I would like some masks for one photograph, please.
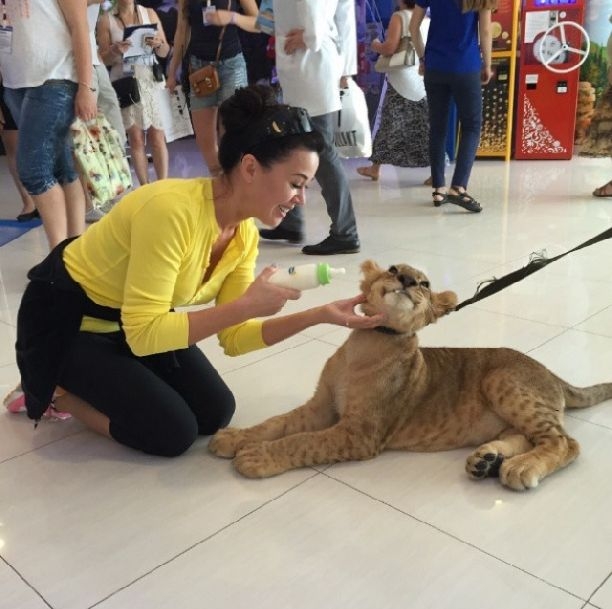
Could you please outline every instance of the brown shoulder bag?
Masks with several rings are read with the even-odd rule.
[[[219,61],[222,45],[223,37],[227,26],[224,26],[220,33],[216,57],[214,62],[194,71],[190,71],[189,76],[189,80],[191,92],[198,97],[206,97],[216,92],[220,87],[220,81],[218,71],[216,67]],[[231,0],[228,1],[228,11],[231,7]]]

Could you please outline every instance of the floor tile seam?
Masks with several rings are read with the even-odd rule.
[[[597,608],[598,609],[600,609],[600,607],[592,603],[591,600],[596,593],[608,582],[612,576],[612,572],[611,571],[593,591],[589,597],[587,601],[590,605]]]
[[[587,318],[571,327],[579,331],[588,333],[612,338],[612,336],[607,335],[603,334],[598,334],[595,332],[589,330],[583,329],[576,327],[587,322],[591,319],[607,311],[608,310],[612,309],[612,304],[604,307],[598,311],[591,314]]]
[[[603,429],[608,431],[612,431],[612,427],[608,425],[583,418],[574,413],[584,409],[566,409],[564,412],[565,417],[577,421],[591,425],[597,428]]]
[[[265,355],[262,354],[262,357],[257,359],[257,360],[242,364],[234,368],[229,369],[221,374],[229,374],[249,368],[261,362],[272,358],[283,353],[291,351],[302,347],[316,339],[304,335],[300,333],[299,336],[302,336],[305,340],[299,344],[287,347]]]
[[[434,256],[438,258],[452,258],[456,260],[467,262],[481,263],[491,265],[479,272],[466,276],[466,278],[460,281],[465,281],[478,278],[481,273],[485,273],[508,264],[514,260],[500,261],[496,263],[491,262],[490,260],[468,255],[464,256],[459,254],[453,253],[453,255],[441,254],[438,250],[426,248],[415,247],[407,248],[400,244],[393,246],[393,249],[402,250],[420,255]],[[390,249],[388,243],[386,249]]]
[[[566,327],[560,326],[553,326],[549,326],[550,327],[557,327],[560,331],[555,335],[543,340],[542,342],[535,346],[527,350],[526,353],[530,353],[545,346],[546,345],[556,340],[562,336],[568,333],[571,329]],[[542,325],[547,325],[546,323]]]
[[[0,318],[0,325],[4,325],[10,328],[16,328],[16,326],[8,322],[7,321]]]
[[[321,343],[325,345],[331,346],[337,349],[341,349],[339,348],[342,346],[335,343],[328,340],[326,340],[322,337],[318,337],[313,339],[315,341]],[[348,334],[347,337],[348,339]],[[345,342],[344,340],[343,343]]]
[[[549,270],[551,275],[565,279],[572,279],[572,278],[589,283],[608,285],[612,284],[612,280],[608,279],[599,278],[593,277],[585,278],[577,272],[575,275],[569,275],[566,273],[560,272],[556,272],[554,267]]]
[[[462,255],[457,253],[453,253],[453,259],[463,260],[471,262],[479,262],[483,264],[490,265],[478,272],[481,273],[487,273],[497,269],[505,271],[503,276],[516,271],[528,265],[525,260],[529,261],[530,257],[545,248],[539,250],[529,249],[521,253],[513,253],[507,258],[499,259],[496,263],[488,258],[484,258],[477,255]],[[410,248],[415,252],[433,255],[443,258],[448,258],[452,256],[446,254],[441,254],[438,250],[420,249]],[[517,267],[509,270],[504,269],[511,265]],[[407,249],[400,246],[398,247],[402,249]],[[479,276],[474,273],[473,277]]]
[[[541,267],[536,271],[504,287],[500,292],[509,288],[515,283],[519,283],[543,269],[546,268],[550,274],[558,278],[567,278],[567,274],[556,271],[554,266],[545,265],[545,267]],[[478,284],[475,290],[475,295],[478,291],[480,285],[484,285],[500,279],[527,266],[523,264],[513,269],[508,271],[502,275],[498,276],[494,276],[488,279],[482,279]],[[591,278],[582,279],[582,281],[589,284],[608,286],[612,283],[610,280]],[[466,281],[469,279],[477,279],[481,275],[495,270],[500,267],[498,264],[460,281]],[[478,259],[470,258],[463,258],[457,255],[456,258],[471,261],[478,261]],[[513,260],[502,262],[501,266],[506,266],[512,263]],[[524,257],[519,258],[521,259],[516,259],[523,261]]]
[[[30,590],[38,596],[45,605],[51,609],[53,609],[53,607],[37,589],[20,573],[18,569],[13,566],[5,557],[0,554],[0,562],[4,563]]]
[[[73,432],[59,438],[52,440],[34,448],[28,450],[24,452],[9,457],[0,461],[0,468],[14,460],[37,452],[42,449],[65,440],[88,432],[88,430],[82,430]],[[55,422],[52,422],[52,424],[61,424],[60,420]],[[10,415],[13,416],[21,416],[18,414],[16,415]]]
[[[269,499],[233,521],[229,522],[205,537],[197,541],[171,557],[146,571],[128,583],[118,588],[87,607],[87,609],[93,609],[116,595],[168,565],[210,540],[270,505],[281,499],[290,493],[318,476],[322,475],[320,471],[312,469],[312,475],[297,483],[276,496]]]
[[[401,509],[389,502],[374,496],[330,474],[328,469],[320,473],[321,474],[372,500],[385,506],[421,524],[482,554],[516,570],[550,587],[565,593],[570,596],[584,602],[589,602],[577,594],[545,579],[517,565],[495,555],[473,543],[466,540],[429,522]]]
[[[539,324],[548,327],[561,328],[565,330],[571,329],[585,321],[583,320],[567,325],[556,323],[550,323],[540,319],[536,319],[491,309],[482,305],[473,305],[477,309],[491,314],[495,314],[514,319]]]

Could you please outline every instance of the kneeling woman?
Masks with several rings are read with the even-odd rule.
[[[70,413],[93,429],[126,445],[155,455],[174,456],[183,453],[199,435],[210,435],[229,423],[235,408],[233,394],[195,343],[215,333],[230,356],[273,345],[311,326],[324,322],[364,329],[381,323],[380,319],[363,317],[353,312],[361,297],[338,301],[290,315],[266,319],[280,311],[288,299],[298,299],[300,292],[268,282],[275,269],[269,266],[254,278],[259,236],[253,217],[268,225],[277,226],[292,207],[305,204],[305,186],[314,178],[323,141],[304,110],[277,104],[269,87],[248,87],[239,91],[220,106],[224,132],[218,157],[224,172],[219,177],[163,180],[128,194],[111,212],[79,238],[61,243],[42,263],[30,271],[18,318],[17,356],[29,417],[39,419],[53,397],[56,408]],[[177,307],[214,301],[216,306],[189,312],[173,310]]]

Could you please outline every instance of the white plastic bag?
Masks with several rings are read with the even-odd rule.
[[[341,89],[341,95],[342,109],[336,113],[335,124],[335,144],[340,156],[346,158],[369,157],[372,151],[372,139],[368,116],[368,109],[363,91],[352,78],[348,78],[348,89]]]
[[[179,83],[173,92],[169,92],[169,90],[162,86],[155,89],[165,137],[167,143],[168,143],[187,136],[193,135],[193,130],[190,115],[185,96]]]

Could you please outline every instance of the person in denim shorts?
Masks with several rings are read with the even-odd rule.
[[[18,133],[17,126],[8,107],[4,101],[4,88],[1,81],[1,73],[0,75],[0,139],[4,147],[6,155],[8,168],[22,201],[22,210],[16,219],[20,222],[26,222],[38,218],[39,214],[31,197],[25,189],[19,178],[16,160],[18,141]]]
[[[246,87],[248,83],[246,65],[237,31],[238,27],[248,31],[255,31],[255,17],[258,11],[256,0],[179,0],[177,28],[174,39],[174,53],[168,69],[167,86],[172,92],[177,85],[177,73],[184,59],[189,71],[195,71],[204,66],[215,62],[219,49],[219,59],[217,67],[221,87],[214,93],[205,97],[198,97],[192,90],[189,96],[191,115],[197,143],[211,176],[220,173],[218,154],[217,112],[219,105],[239,88]],[[240,8],[244,14],[236,13]]]
[[[84,120],[94,119],[97,111],[92,82],[92,63],[87,30],[86,4],[68,0],[58,0],[55,4],[44,0],[29,0],[27,11],[22,10],[22,3],[12,0],[8,0],[4,3],[7,21],[12,28],[9,52],[0,50],[0,68],[5,86],[4,97],[19,130],[17,157],[17,167],[20,180],[33,199],[42,219],[45,232],[51,248],[70,236],[76,236],[84,230],[85,199],[83,190],[74,167],[69,132],[75,115]]]

